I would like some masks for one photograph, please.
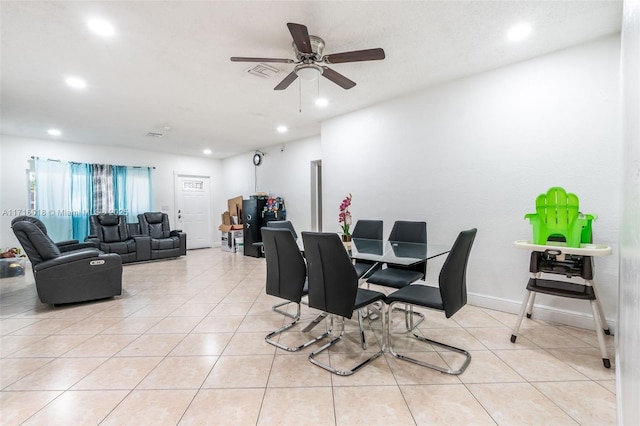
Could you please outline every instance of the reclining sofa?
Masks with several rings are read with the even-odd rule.
[[[81,248],[73,249],[63,252],[38,225],[36,221],[28,220],[14,221],[12,223],[12,229],[28,257],[32,266],[38,297],[42,303],[53,304],[61,304],[79,302],[113,297],[122,294],[122,261],[119,255],[113,254],[106,254],[95,248]],[[63,244],[67,246],[72,244]]]
[[[90,235],[84,240],[94,244],[102,251],[106,253],[115,253],[121,256],[123,263],[179,257],[186,254],[186,234],[180,230],[171,230],[167,213],[149,212],[138,215],[139,223],[126,223],[126,216],[111,214],[90,215]]]

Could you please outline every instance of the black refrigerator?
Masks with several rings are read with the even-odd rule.
[[[244,235],[244,256],[261,257],[263,256],[261,245],[260,247],[253,244],[262,241],[260,229],[264,224],[263,211],[268,199],[267,197],[259,197],[253,196],[247,200],[243,200],[243,208],[242,215]]]

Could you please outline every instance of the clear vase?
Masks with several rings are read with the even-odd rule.
[[[347,252],[351,253],[351,248],[352,236],[349,234],[342,234],[341,236],[343,244]]]

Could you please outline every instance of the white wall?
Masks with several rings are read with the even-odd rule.
[[[621,139],[619,127],[619,37],[615,36],[430,89],[330,120],[322,124],[322,157],[324,173],[324,218],[336,216],[339,203],[348,192],[353,193],[352,212],[355,218],[383,218],[387,235],[395,220],[427,220],[429,241],[451,244],[460,230],[477,226],[478,233],[469,264],[468,287],[472,303],[517,312],[528,276],[528,252],[514,248],[513,240],[532,237],[531,226],[523,218],[524,214],[534,211],[536,196],[553,186],[561,186],[580,197],[582,211],[600,215],[594,226],[595,241],[614,246],[614,255],[596,260],[596,280],[607,318],[615,321],[617,298],[618,229],[620,225],[621,179]],[[588,303],[541,295],[537,301],[557,310],[547,313],[553,317],[560,310],[570,311],[561,320],[593,327]],[[338,232],[338,224],[325,220],[325,230]]]
[[[228,158],[223,161],[223,179],[225,183],[224,192],[226,199],[241,195],[246,199],[257,191],[283,197],[287,208],[287,217],[294,225],[299,232],[311,229],[310,163],[321,158],[320,137],[313,137],[294,142],[268,147],[260,150],[266,154],[263,158],[263,163],[258,167],[254,167],[252,162],[253,152]],[[220,208],[220,213],[226,209],[226,201]],[[255,178],[257,174],[257,188]]]
[[[2,141],[0,145],[0,189],[0,212],[6,209],[26,209],[28,196],[25,170],[29,168],[28,161],[31,156],[69,161],[134,166],[155,166],[153,174],[153,210],[168,212],[171,223],[175,223],[174,172],[185,172],[210,176],[212,188],[212,212],[216,212],[223,198],[222,189],[221,160],[167,154],[147,151],[94,145],[76,144],[48,140],[28,139],[2,135]],[[17,244],[15,237],[9,230],[12,217],[3,214],[0,218],[0,227],[2,231],[2,246],[8,246]],[[217,229],[219,216],[213,214],[212,229]],[[214,241],[219,241],[219,233],[214,231]]]
[[[620,248],[620,270],[619,329],[616,338],[616,369],[618,404],[618,425],[640,425],[640,362],[640,334],[637,329],[640,322],[640,133],[640,1],[625,1],[623,12],[622,45],[622,88],[624,107],[623,115],[625,148],[624,153],[624,216],[622,222]]]

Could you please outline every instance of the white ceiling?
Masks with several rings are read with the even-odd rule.
[[[133,1],[73,2],[1,1],[1,122],[3,134],[48,139],[47,129],[57,127],[64,133],[56,139],[72,142],[119,146],[201,156],[204,148],[213,149],[212,157],[221,158],[319,134],[320,121],[446,81],[481,72],[588,41],[620,30],[622,1],[604,1],[300,1],[290,2],[276,1]],[[271,64],[282,72],[267,80],[244,72],[253,64],[230,62],[230,56],[294,58],[287,22],[306,24],[310,33],[325,39],[325,54],[380,47],[386,51],[386,60],[334,65],[330,67],[358,83],[352,90],[344,90],[323,77],[317,82],[295,82],[285,91],[272,90],[294,67],[290,64]],[[91,17],[100,17],[113,23],[117,34],[108,40],[90,33],[85,22]],[[533,36],[520,43],[509,43],[504,35],[511,25],[524,21],[533,25]],[[88,87],[80,92],[66,87],[64,79],[72,74],[86,79]],[[331,102],[326,109],[318,109],[312,102],[318,92]],[[279,134],[274,129],[281,124],[289,126],[288,134]],[[160,139],[145,136],[148,131],[166,134]]]

